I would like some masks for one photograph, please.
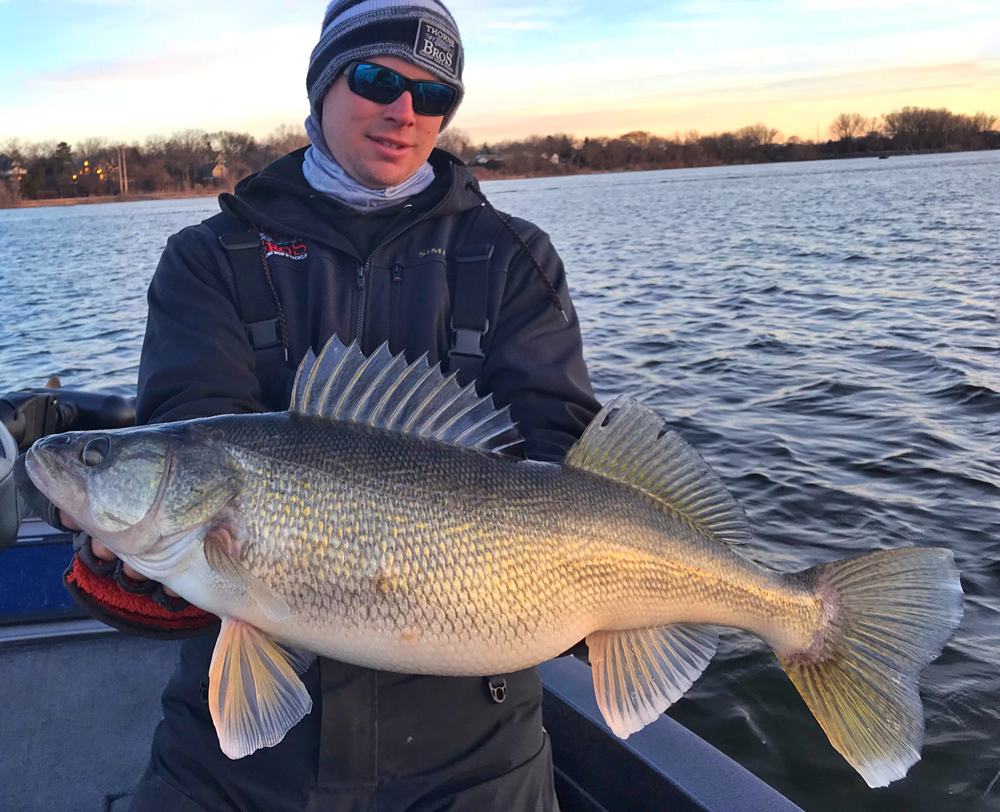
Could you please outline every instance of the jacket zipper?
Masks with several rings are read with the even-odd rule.
[[[400,303],[402,292],[403,270],[403,265],[399,264],[395,264],[392,268],[392,281],[390,303],[391,324],[389,333],[390,337],[389,339],[391,349],[396,349],[400,347],[400,330],[399,319]]]
[[[367,292],[366,285],[366,280],[372,261],[376,254],[390,243],[417,225],[432,217],[444,204],[450,198],[455,186],[455,179],[453,178],[452,187],[432,209],[401,229],[378,245],[369,255],[364,264],[358,267],[357,276],[357,283],[359,292],[356,331],[356,339],[360,347],[364,347],[363,334],[366,297]]]

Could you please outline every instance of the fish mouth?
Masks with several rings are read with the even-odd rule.
[[[37,443],[28,450],[25,460],[25,471],[34,485],[52,504],[77,518],[82,513],[86,503],[86,486],[83,478],[63,462],[60,455],[54,454]]]

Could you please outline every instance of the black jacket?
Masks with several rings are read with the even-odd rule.
[[[268,260],[289,331],[288,383],[309,347],[318,353],[334,332],[346,344],[358,338],[366,355],[388,340],[391,352],[405,351],[410,362],[426,352],[431,364],[447,360],[456,268],[452,257],[473,217],[496,218],[466,186],[476,180],[458,160],[437,149],[431,159],[438,177],[423,204],[383,217],[389,227],[375,252],[361,257],[353,242],[334,227],[340,208],[310,188],[301,174],[302,150],[285,157],[237,185],[236,194],[220,197],[222,209],[244,223],[259,226],[276,245]],[[255,360],[240,317],[227,255],[214,231],[204,224],[185,229],[169,240],[149,289],[149,317],[139,372],[138,421],[144,423],[287,407],[287,385],[268,403],[255,372]],[[564,320],[516,239],[497,222],[497,242],[490,270],[489,330],[483,348],[486,357],[477,387],[481,393],[491,392],[497,407],[508,405],[525,441],[526,456],[559,461],[598,410],[585,367],[578,321],[568,294],[563,265],[545,232],[515,217],[510,221],[556,288],[570,322]]]
[[[489,325],[478,391],[491,392],[497,406],[508,405],[525,439],[526,456],[558,461],[598,411],[583,358],[578,320],[569,298],[563,266],[545,233],[517,218],[510,221],[556,289],[569,320],[563,318],[518,241],[467,187],[477,182],[462,163],[437,150],[431,157],[438,180],[407,207],[364,222],[311,190],[301,174],[302,152],[287,156],[239,184],[234,195],[222,195],[220,204],[234,226],[265,232],[272,276],[287,324],[289,359],[272,380],[258,380],[254,355],[242,323],[229,260],[215,230],[202,223],[170,238],[149,289],[149,318],[139,371],[139,423],[285,408],[290,377],[309,347],[318,352],[335,332],[345,344],[357,338],[367,354],[385,342],[411,360],[426,352],[432,364],[447,360],[456,271],[454,257],[474,217],[496,219],[496,243],[489,275]],[[277,746],[233,763],[220,753],[205,699],[214,635],[186,641],[181,662],[164,694],[164,718],[156,732],[150,769],[134,799],[133,810],[185,808],[176,791],[203,809],[320,810],[501,810],[547,812],[554,807],[550,751],[541,723],[541,685],[535,668],[506,676],[507,698],[501,705],[493,701],[486,679],[412,676],[380,672],[321,659],[302,676],[314,699],[314,710]],[[353,221],[358,230],[349,237],[340,231]],[[367,257],[356,246],[375,245]]]

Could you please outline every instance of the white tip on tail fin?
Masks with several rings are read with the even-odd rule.
[[[300,721],[312,709],[312,701],[293,664],[302,668],[306,658],[286,651],[253,626],[227,617],[223,622],[210,667],[209,706],[222,751],[231,759],[242,758],[264,747],[273,746],[282,740],[289,729]]]
[[[789,576],[812,587],[821,596],[831,620],[808,651],[778,653],[779,660],[833,744],[871,787],[882,787],[904,776],[910,766],[919,760],[924,736],[924,719],[918,688],[919,672],[939,655],[961,622],[963,594],[951,550],[918,548],[882,552],[826,564]]]
[[[717,649],[718,635],[713,627],[693,624],[679,624],[657,628],[593,633],[586,637],[598,705],[606,722],[616,735],[624,739],[653,721],[686,692],[707,666]]]

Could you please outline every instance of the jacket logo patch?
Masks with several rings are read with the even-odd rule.
[[[421,57],[432,62],[453,77],[457,76],[457,61],[458,43],[455,38],[440,28],[423,19],[419,22],[413,55]]]
[[[427,249],[418,252],[418,257],[422,258],[428,256],[433,255],[446,256],[446,250],[442,248],[433,248]]]
[[[265,257],[270,257],[276,255],[295,260],[302,260],[308,257],[306,244],[299,238],[282,238],[271,236],[262,231],[260,237],[265,249]]]

